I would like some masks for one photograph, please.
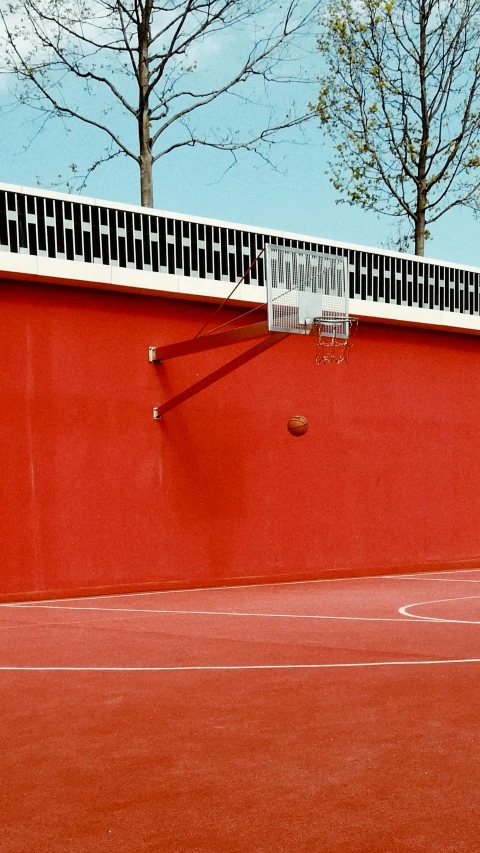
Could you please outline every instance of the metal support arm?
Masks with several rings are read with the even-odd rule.
[[[164,360],[202,351],[234,344],[260,337],[269,333],[267,321],[260,322],[231,329],[222,333],[210,334],[180,342],[157,347],[153,346],[149,347],[149,361],[153,363],[160,363]]]
[[[288,333],[280,333],[272,332],[266,338],[224,365],[189,387],[184,391],[159,406],[153,408],[153,419],[160,420],[163,414],[172,409],[217,381],[270,348],[288,336]],[[250,339],[247,337],[237,338],[234,340],[228,340],[223,344],[214,342],[213,346],[221,346],[226,344]],[[239,332],[261,326],[268,325],[261,323],[231,331]],[[183,344],[195,343],[208,340],[209,335],[189,342],[183,342]],[[210,336],[211,340],[215,338],[223,338],[227,333]],[[250,337],[257,337],[268,332],[267,328],[265,331],[256,333]],[[174,357],[185,353],[176,352],[168,357]],[[172,344],[172,349],[182,344]],[[199,351],[194,349],[187,349],[188,352]],[[157,355],[162,348],[156,348]]]

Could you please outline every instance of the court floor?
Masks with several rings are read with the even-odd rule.
[[[397,853],[473,853],[480,849],[477,792],[480,782],[480,570],[137,594],[0,605],[0,704],[1,708],[0,853],[40,850],[44,853],[94,853],[98,851],[184,853]]]

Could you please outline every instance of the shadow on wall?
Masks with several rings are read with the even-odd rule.
[[[157,425],[162,435],[161,447],[164,488],[168,490],[169,511],[177,529],[169,534],[182,539],[182,551],[189,553],[193,564],[188,572],[191,577],[222,577],[231,574],[229,567],[234,559],[235,535],[248,509],[248,500],[244,467],[246,447],[244,419],[245,411],[237,407],[230,397],[227,407],[218,394],[212,403],[210,388],[191,400],[166,413]],[[168,399],[188,385],[188,380],[181,380],[160,369],[161,399]]]

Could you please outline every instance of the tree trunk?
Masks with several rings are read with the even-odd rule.
[[[151,154],[149,134],[146,134],[143,128],[139,128],[140,142],[140,185],[141,205],[145,207],[153,207],[154,203],[153,192],[152,169],[152,154]]]
[[[417,207],[417,212],[415,220],[415,255],[424,256],[425,232],[426,228],[425,215],[425,200],[422,205],[420,201],[420,192]]]
[[[141,202],[142,206],[154,207],[152,169],[153,163],[150,121],[149,98],[150,94],[149,90],[150,78],[149,67],[150,21],[152,9],[152,0],[146,0],[143,10],[143,14],[138,26],[138,39],[139,59],[138,63],[139,105],[137,117],[138,125],[139,143],[140,188]]]
[[[426,172],[429,132],[429,116],[428,107],[426,67],[427,37],[427,30],[429,14],[425,0],[421,0],[419,7],[419,49],[418,68],[420,87],[421,125],[422,135],[418,158],[416,213],[415,218],[415,255],[424,256],[425,232],[426,228],[425,213],[427,203]]]

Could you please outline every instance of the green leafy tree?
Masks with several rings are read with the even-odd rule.
[[[215,0],[13,0],[0,6],[0,37],[6,69],[17,84],[14,92],[17,102],[36,110],[40,128],[52,117],[79,121],[108,138],[108,149],[88,167],[87,174],[103,162],[122,155],[137,163],[140,171],[140,193],[142,205],[153,206],[153,164],[173,151],[188,146],[203,146],[232,152],[251,149],[261,154],[282,130],[303,123],[306,115],[280,114],[272,106],[261,113],[253,106],[251,127],[240,120],[237,125],[212,126],[211,105],[232,95],[253,100],[254,84],[261,84],[263,94],[279,83],[299,80],[298,70],[291,71],[301,49],[296,41],[318,14],[319,0]],[[217,63],[218,46],[231,54],[224,63]]]
[[[322,18],[318,46],[324,63],[317,105],[313,106],[323,127],[335,142],[335,152],[329,175],[343,202],[399,218],[407,224],[407,233],[414,238],[415,254],[423,255],[428,226],[456,206],[466,206],[478,212],[480,204],[480,1],[474,0],[331,0]]]

